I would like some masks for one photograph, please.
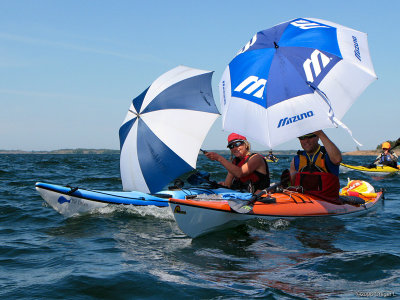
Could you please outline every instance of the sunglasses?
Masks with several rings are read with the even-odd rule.
[[[300,140],[310,139],[316,137],[316,135],[307,135],[309,136],[305,136],[299,137],[299,141]]]
[[[235,141],[237,142],[233,142],[229,144],[228,144],[227,148],[232,149],[236,147],[242,146],[241,145],[245,142],[241,141]]]

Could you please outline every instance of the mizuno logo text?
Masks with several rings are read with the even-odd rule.
[[[356,58],[360,61],[361,61],[361,57],[358,41],[356,37],[354,36],[352,36],[353,41],[354,45],[354,53]]]
[[[314,115],[313,111],[309,111],[307,112],[299,114],[301,115],[296,115],[291,117],[287,117],[280,119],[280,120],[277,127],[278,128],[294,123],[301,120],[309,118],[314,116]]]

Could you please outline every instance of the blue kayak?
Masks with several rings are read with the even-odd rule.
[[[35,184],[36,189],[44,200],[57,211],[67,217],[84,213],[113,204],[120,205],[149,206],[165,207],[169,206],[169,198],[184,199],[188,196],[203,194],[208,195],[228,193],[232,193],[232,190],[224,188],[218,188],[214,189],[201,187],[179,188],[157,192],[153,194],[149,194],[136,191],[125,192],[92,190],[39,182]]]

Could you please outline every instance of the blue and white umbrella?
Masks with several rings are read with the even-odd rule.
[[[210,128],[219,114],[212,95],[211,80],[213,72],[190,68],[185,66],[179,66],[161,75],[140,95],[133,100],[126,117],[119,131],[121,152],[120,157],[120,169],[123,189],[128,191],[155,192],[160,190],[167,184],[184,173],[196,168],[196,163],[200,148]]]
[[[224,130],[245,135],[271,148],[286,141],[310,132],[339,125],[350,131],[340,120],[360,94],[377,78],[371,61],[366,34],[328,21],[310,18],[299,18],[275,26],[271,28],[257,33],[239,52],[227,67],[222,77],[219,87]]]

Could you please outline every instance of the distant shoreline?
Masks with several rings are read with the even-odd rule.
[[[13,150],[0,150],[0,154],[119,154],[121,150],[103,149],[85,149],[79,148],[77,149],[63,149],[47,151],[35,151]]]
[[[47,151],[35,151],[13,150],[0,150],[0,154],[120,154],[120,150],[108,149],[88,149],[78,148],[76,149],[63,149]],[[347,156],[351,155],[354,156],[375,156],[379,155],[380,151],[374,150],[361,150],[359,151],[343,152],[342,155]],[[279,155],[295,155],[297,152],[297,150],[282,150],[280,151],[273,151],[274,154]],[[264,151],[254,151],[264,155],[266,155],[270,152],[266,150]],[[209,151],[222,152],[228,152],[228,150],[211,150]],[[398,156],[400,156],[400,150],[396,149],[395,151]]]
[[[372,150],[361,150],[359,151],[355,151],[342,153],[342,155],[363,156],[378,156],[381,152],[382,151]],[[394,151],[399,157],[400,155],[400,150],[396,149]]]

